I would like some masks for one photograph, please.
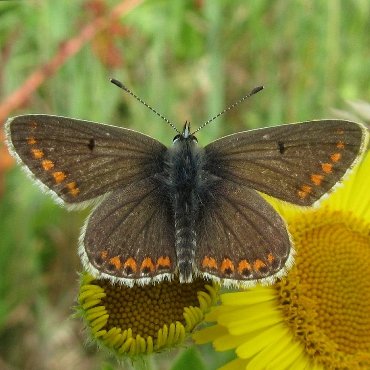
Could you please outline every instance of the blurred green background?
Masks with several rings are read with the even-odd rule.
[[[121,80],[138,95],[181,128],[184,120],[190,120],[195,128],[258,85],[265,84],[265,90],[214,122],[198,134],[199,143],[205,144],[222,135],[246,129],[296,121],[334,117],[332,108],[345,109],[347,100],[370,100],[370,2],[366,0],[295,1],[243,0],[142,1],[76,0],[68,2],[49,0],[29,0],[25,1],[0,1],[0,117],[29,113],[55,114],[120,125],[142,131],[170,146],[175,132],[146,108],[108,82],[110,76]],[[130,368],[129,364],[119,365],[86,343],[81,322],[71,317],[77,289],[78,272],[81,268],[77,253],[77,238],[87,212],[68,212],[56,205],[34,185],[12,161],[1,142],[0,178],[0,369],[111,369]],[[213,354],[209,346],[191,350],[176,368],[181,369],[197,357],[203,361],[205,369],[214,369],[225,361],[227,357]],[[153,369],[171,369],[184,349],[152,358]],[[109,18],[114,8],[121,5],[130,7],[117,18]],[[94,36],[79,44],[73,43],[73,39],[89,34]],[[97,19],[103,19],[107,23],[96,31]],[[42,77],[28,80],[30,76]]]

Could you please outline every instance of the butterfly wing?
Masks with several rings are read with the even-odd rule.
[[[130,130],[112,126],[62,117],[45,115],[25,115],[9,119],[6,125],[7,138],[9,147],[14,156],[29,169],[33,178],[38,180],[46,190],[50,190],[55,197],[57,201],[68,204],[80,204],[108,192],[161,171],[162,155],[166,151],[166,147],[157,141],[143,134]]]
[[[283,220],[277,212],[253,189],[222,179],[214,188],[209,196],[213,199],[205,203],[201,210],[197,231],[196,265],[199,273],[216,280],[221,279],[224,284],[248,286],[255,284],[257,279],[261,282],[271,282],[277,277],[283,274],[285,264],[288,268],[291,263],[292,250],[290,238]]]
[[[113,192],[96,207],[87,221],[80,242],[80,253],[85,268],[96,276],[100,274],[113,280],[117,280],[131,286],[136,280],[140,283],[146,283],[153,279],[160,280],[166,277],[171,279],[176,267],[174,232],[174,227],[167,201],[158,182],[152,176]]]
[[[355,163],[359,156],[364,152],[368,138],[367,130],[363,125],[347,121],[333,120],[320,120],[279,126],[242,132],[228,136],[215,141],[205,147],[206,157],[206,163],[205,170],[221,178],[245,185],[280,199],[303,206],[311,205],[331,189]]]

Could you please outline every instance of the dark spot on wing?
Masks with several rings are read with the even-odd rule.
[[[88,145],[87,145],[90,150],[93,151],[93,150],[95,146],[95,141],[92,137],[89,141]]]
[[[283,142],[279,141],[278,143],[278,147],[280,154],[284,154],[285,151],[285,147]]]

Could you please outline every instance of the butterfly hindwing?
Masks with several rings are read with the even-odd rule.
[[[336,120],[321,120],[284,125],[242,132],[224,137],[211,143],[205,147],[207,161],[206,170],[221,178],[245,185],[280,199],[303,206],[311,205],[331,189],[354,164],[365,149],[367,137],[366,129],[362,125],[351,122]]]
[[[56,195],[57,200],[70,204],[80,204],[108,192],[161,171],[162,156],[167,148],[157,141],[143,134],[127,129],[86,121],[55,116],[43,115],[26,115],[12,118],[7,122],[6,127],[8,144],[14,156],[28,168],[32,175]]]
[[[204,274],[212,278],[220,279],[224,282],[234,285],[252,285],[257,280],[271,281],[284,271],[284,267],[292,255],[291,241],[284,222],[280,216],[255,190],[222,179],[215,188],[212,195],[213,201],[208,203],[206,209],[201,209],[197,231],[196,265],[199,273]]]
[[[146,282],[153,278],[159,280],[165,277],[171,278],[176,268],[176,258],[174,246],[174,238],[175,234],[170,212],[158,183],[152,176],[124,188],[114,191],[96,207],[87,221],[81,237],[80,254],[86,268],[96,275],[102,274],[113,280],[119,280],[130,286],[135,281]]]

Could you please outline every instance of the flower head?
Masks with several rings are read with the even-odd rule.
[[[300,210],[295,207],[275,202],[273,204],[286,220],[295,245],[296,253],[295,264],[285,277],[271,287],[258,287],[242,292],[223,294],[221,298],[222,304],[214,309],[207,317],[207,321],[216,323],[194,334],[195,340],[199,343],[212,341],[215,349],[219,351],[234,349],[238,358],[226,365],[224,369],[319,369],[330,368],[347,369],[370,368],[370,193],[369,189],[370,169],[370,152],[354,174],[346,180],[341,188],[322,202],[319,208]]]
[[[132,357],[141,354],[147,354],[160,351],[181,344],[189,333],[193,330],[196,325],[203,320],[204,314],[217,299],[217,291],[203,279],[198,279],[188,284],[181,284],[177,281],[164,281],[157,284],[144,286],[136,285],[129,287],[117,284],[113,284],[107,279],[95,279],[85,272],[82,276],[79,297],[79,311],[84,318],[93,340],[117,355],[128,355]]]

